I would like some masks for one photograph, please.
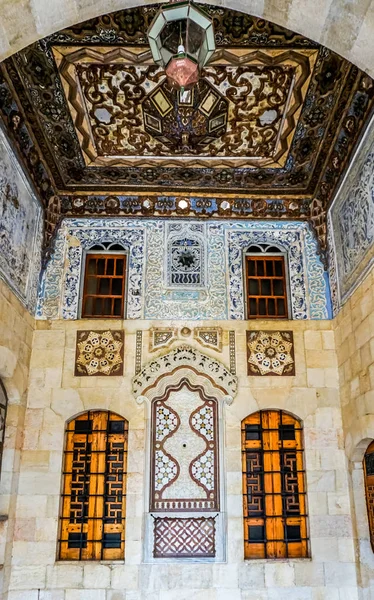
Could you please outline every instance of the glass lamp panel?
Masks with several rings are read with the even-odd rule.
[[[152,55],[153,58],[156,63],[162,63],[162,56],[157,44],[156,41],[149,37],[148,39]]]
[[[163,12],[159,12],[157,16],[155,18],[148,31],[148,37],[154,39],[156,39],[160,34],[164,26],[166,21]]]
[[[160,39],[162,46],[166,48],[173,55],[177,55],[179,46],[182,40],[183,45],[185,45],[186,33],[186,26],[187,22],[184,18],[184,20],[173,21],[166,24],[161,33]]]
[[[173,54],[169,51],[166,48],[162,47],[160,53],[162,57],[162,62],[164,65],[165,66],[169,63],[173,56]]]
[[[171,8],[168,8],[168,7],[164,9],[165,20],[169,22],[172,21],[182,20],[187,18],[188,14],[188,10],[189,6],[188,3],[183,4],[175,5]]]
[[[210,26],[206,29],[205,33],[205,37],[208,48],[211,53],[213,53],[215,49],[215,41],[213,25],[211,23]]]
[[[186,52],[197,60],[200,52],[201,47],[204,41],[205,34],[203,29],[197,24],[193,21],[189,19],[187,29],[186,48]]]
[[[211,24],[211,20],[196,7],[192,5],[190,5],[189,15],[191,19],[203,29],[207,29]]]

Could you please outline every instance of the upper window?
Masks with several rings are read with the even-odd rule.
[[[365,488],[366,492],[366,499],[368,515],[369,526],[370,540],[373,551],[374,551],[374,442],[372,442],[367,449],[365,454],[363,463],[364,467]]]
[[[288,318],[287,284],[285,256],[277,247],[261,244],[249,247],[245,255],[246,290],[247,302],[247,318],[250,319],[284,319]]]
[[[115,414],[105,411],[89,411],[67,423],[64,458],[59,547],[59,558],[69,560],[115,560],[124,558],[125,531],[126,476],[128,425],[126,420]]]
[[[124,249],[118,244],[100,244],[90,249],[86,256],[85,271],[83,291],[81,316],[88,318],[124,318],[127,263],[127,256],[124,252]],[[118,254],[118,250],[122,252]]]
[[[250,559],[308,557],[308,543],[305,481],[303,459],[303,446],[302,425],[297,419],[281,411],[271,410],[257,412],[242,421],[243,506],[244,512],[244,536],[245,558]]]

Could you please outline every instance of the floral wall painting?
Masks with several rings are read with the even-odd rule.
[[[0,277],[4,279],[24,305],[33,313],[35,309],[41,261],[42,233],[43,224],[42,217],[42,208],[30,184],[9,144],[4,133],[0,127]]]
[[[317,253],[317,243],[308,224],[304,222],[236,221],[213,221],[195,224],[185,220],[128,219],[109,217],[105,218],[68,218],[63,220],[57,232],[53,252],[43,274],[39,291],[37,317],[43,319],[79,319],[79,297],[84,253],[96,244],[106,242],[119,242],[127,248],[129,256],[127,296],[127,319],[245,320],[243,284],[243,256],[247,248],[254,243],[272,243],[286,253],[288,258],[292,319],[326,319],[330,317],[330,295],[328,279]]]
[[[368,129],[357,150],[356,157],[341,184],[330,210],[328,217],[330,244],[329,266],[331,275],[331,280],[335,282],[337,299],[335,303],[335,313],[340,305],[344,303],[364,277],[374,262],[374,145],[372,138],[374,126],[372,122]]]

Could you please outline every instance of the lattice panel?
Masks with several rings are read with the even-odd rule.
[[[59,558],[70,560],[115,560],[124,558],[126,493],[127,435],[127,421],[116,415],[105,411],[90,411],[78,417],[67,424],[64,458],[63,483]]]
[[[215,549],[215,518],[210,517],[188,518],[180,518],[158,517],[154,519],[154,557],[161,558],[214,557],[216,552]]]
[[[243,492],[245,547],[245,558],[285,558],[306,557],[308,553],[308,544],[305,483],[303,461],[302,427],[296,419],[281,411],[261,411],[243,420],[242,426]]]
[[[200,388],[194,388],[186,381],[182,381],[177,388],[167,389],[163,397],[155,399],[152,410],[153,451],[152,456],[151,487],[151,511],[186,511],[219,510],[218,480],[218,451],[217,446],[218,438],[217,403],[215,399],[205,397]]]

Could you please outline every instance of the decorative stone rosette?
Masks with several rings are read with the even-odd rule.
[[[75,376],[98,376],[123,375],[124,331],[78,331],[76,345]]]
[[[247,357],[248,375],[260,376],[264,376],[268,375],[275,376],[295,375],[294,346],[293,337],[293,333],[289,331],[247,331]]]

